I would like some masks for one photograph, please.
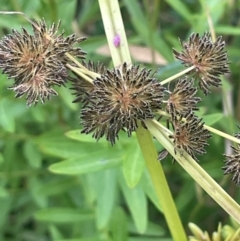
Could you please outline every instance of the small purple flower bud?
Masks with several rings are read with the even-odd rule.
[[[119,47],[120,46],[120,42],[121,40],[119,34],[116,34],[113,40],[113,42],[115,47]]]

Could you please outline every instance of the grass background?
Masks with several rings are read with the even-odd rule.
[[[0,75],[0,241],[60,241],[125,240],[136,241],[171,240],[170,235],[144,164],[135,136],[128,138],[125,133],[120,134],[120,139],[113,148],[103,140],[96,143],[90,136],[80,135],[79,115],[81,106],[72,102],[74,98],[68,84],[66,88],[56,88],[59,94],[43,105],[39,104],[35,107],[27,108],[24,98],[14,100],[14,93],[7,89],[13,84],[13,80],[8,80],[5,75]],[[223,89],[212,89],[212,94],[206,97],[200,94],[203,100],[200,104],[201,115],[221,114],[221,118],[214,127],[231,134],[238,131],[235,124],[239,122],[240,97],[239,90],[240,39],[239,16],[240,1],[222,1],[216,0],[208,1],[178,0],[152,1],[122,0],[120,4],[127,35],[134,62],[157,71],[157,77],[162,80],[183,69],[180,63],[173,58],[172,47],[180,50],[178,38],[186,40],[192,32],[204,33],[209,30],[207,16],[211,17],[216,35],[223,35],[229,55],[231,73],[223,81]],[[1,0],[1,11],[22,11],[30,18],[40,19],[44,18],[49,25],[61,19],[62,24],[59,33],[64,30],[66,36],[74,32],[80,36],[87,36],[88,40],[80,45],[88,53],[87,59],[104,62],[108,68],[112,65],[97,0],[80,1],[56,0],[29,1],[25,0]],[[190,221],[209,231],[216,230],[219,222],[225,224],[229,222],[229,218],[223,210],[202,191],[178,164],[173,165],[170,156],[163,161],[163,166],[182,221],[188,233],[187,225]],[[224,177],[221,168],[223,164],[225,149],[224,140],[214,135],[209,142],[206,155],[199,157],[202,166],[239,203],[240,197],[238,190],[229,179]],[[14,29],[21,30],[21,26],[31,31],[31,25],[20,15],[0,15],[0,35],[4,36]],[[223,103],[227,104],[225,117]],[[156,143],[157,149],[161,151],[161,146]]]

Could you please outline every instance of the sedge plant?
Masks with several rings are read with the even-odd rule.
[[[209,139],[214,133],[238,144],[233,149],[233,154],[225,154],[226,161],[223,170],[224,174],[232,174],[232,180],[236,185],[240,186],[240,133],[232,136],[206,125],[194,112],[198,109],[197,105],[202,99],[196,95],[201,90],[206,96],[211,94],[211,86],[219,87],[221,83],[221,76],[229,72],[228,59],[224,40],[220,36],[214,41],[207,31],[203,36],[193,33],[187,41],[181,42],[182,51],[173,50],[174,56],[181,61],[186,68],[181,72],[164,80],[157,79],[152,71],[143,66],[132,63],[118,1],[114,0],[99,0],[100,9],[114,68],[109,70],[101,63],[87,62],[83,61],[87,54],[83,49],[74,45],[86,41],[84,37],[79,38],[74,34],[66,37],[58,32],[60,24],[52,24],[49,28],[44,20],[32,20],[33,34],[29,34],[24,28],[21,33],[14,30],[11,34],[4,36],[0,43],[0,67],[9,78],[14,79],[14,84],[11,88],[16,94],[16,98],[25,96],[29,107],[45,101],[58,94],[53,86],[64,86],[67,81],[71,82],[75,97],[74,102],[82,102],[81,117],[82,130],[80,134],[90,134],[97,140],[104,138],[113,145],[117,145],[120,131],[124,130],[129,137],[135,132],[160,205],[161,205],[166,221],[174,241],[185,241],[187,237],[173,199],[160,160],[170,154],[175,162],[179,163],[188,174],[238,223],[240,223],[240,207],[211,177],[198,163],[198,156],[204,154]],[[153,141],[153,137],[165,148],[159,155]],[[201,232],[194,225],[190,224],[191,229],[195,235],[200,237]],[[170,125],[164,125],[160,119],[165,119]],[[239,230],[232,233],[236,238],[239,234]]]

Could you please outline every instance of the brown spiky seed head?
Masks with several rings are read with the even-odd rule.
[[[155,79],[151,71],[136,65],[128,67],[125,62],[121,67],[108,70],[101,77],[94,80],[94,88],[89,97],[90,101],[82,110],[81,116],[83,128],[82,133],[88,133],[93,132],[93,137],[98,140],[105,135],[107,140],[114,144],[120,130],[126,130],[129,137],[138,127],[138,121],[144,125],[144,120],[153,118],[156,111],[161,108],[162,102],[164,95],[164,87],[161,86],[160,82]]]
[[[173,52],[176,58],[180,60],[186,67],[195,66],[194,70],[192,71],[197,79],[199,80],[199,86],[203,91],[206,96],[210,92],[209,87],[212,86],[219,87],[221,84],[220,76],[224,74],[229,72],[227,52],[225,50],[225,43],[220,35],[214,43],[211,39],[210,33],[205,33],[201,38],[198,33],[193,33],[187,42],[180,42],[183,49],[181,53],[173,49]]]
[[[193,159],[197,160],[195,153],[198,154],[202,154],[206,153],[205,149],[203,148],[207,145],[207,139],[211,137],[211,135],[209,131],[205,129],[204,128],[204,123],[201,118],[196,117],[191,111],[189,112],[184,114],[179,116],[180,115],[172,115],[172,120],[171,120],[173,127],[174,131],[172,135],[168,136],[173,140],[175,153],[179,152],[182,156],[183,155],[183,151],[186,151]]]
[[[173,91],[169,93],[169,97],[167,103],[167,112],[171,114],[174,112],[177,114],[183,114],[188,112],[191,110],[193,111],[198,110],[198,107],[196,106],[199,101],[201,101],[201,98],[195,96],[197,92],[197,88],[193,86],[194,84],[194,80],[192,79],[185,78],[183,79],[179,79],[176,84]]]
[[[8,78],[14,79],[14,85],[9,89],[13,89],[16,93],[16,97],[21,97],[26,93],[27,104],[28,106],[37,104],[39,100],[44,103],[45,99],[49,99],[51,95],[57,95],[57,93],[52,87],[56,85],[60,86],[66,83],[68,76],[66,65],[68,61],[67,57],[64,54],[68,52],[72,54],[76,57],[84,58],[86,53],[79,48],[74,48],[73,45],[84,40],[84,38],[78,39],[73,35],[64,38],[62,34],[56,36],[59,25],[54,24],[48,29],[44,20],[38,22],[34,20],[32,25],[34,34],[32,35],[27,32],[23,27],[21,32],[12,29],[12,34],[3,37],[3,38],[0,42],[0,67],[3,71],[3,73],[8,75]]]
[[[75,101],[74,99],[73,103],[81,102],[84,106],[85,105],[89,102],[89,98],[92,91],[93,91],[94,87],[93,83],[91,83],[87,81],[80,76],[74,73],[77,76],[75,77],[71,77],[70,79],[72,83],[72,87],[71,89],[75,91],[75,92],[72,94],[76,96]],[[90,61],[87,62],[83,61],[82,60],[82,65],[90,71],[97,73],[101,75],[105,73],[107,71],[106,70],[105,66],[101,63],[99,62],[95,64],[94,62]]]
[[[232,178],[231,179],[235,184],[239,186],[240,184],[240,146],[238,143],[237,147],[231,146],[233,153],[228,155],[226,154],[223,155],[226,157],[224,168],[223,166],[222,168],[224,171],[224,175],[228,174],[232,174]],[[240,133],[233,135],[237,138],[240,139]]]

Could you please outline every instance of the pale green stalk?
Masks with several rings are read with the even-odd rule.
[[[200,165],[187,153],[183,150],[183,156],[178,153],[175,154],[174,148],[172,140],[168,137],[171,132],[164,126],[156,121],[148,120],[150,121],[145,121],[146,125],[147,125],[148,129],[155,137],[173,157],[202,188],[224,209],[227,213],[239,223],[240,223],[240,206],[222,189]]]
[[[192,66],[188,68],[168,78],[162,81],[161,82],[162,85],[164,85],[184,75],[188,73],[194,69],[195,67],[196,66]]]
[[[153,184],[160,204],[162,207],[166,220],[174,241],[186,241],[187,239],[186,235],[181,222],[174,202],[161,165],[157,160],[157,153],[152,140],[150,133],[146,130],[142,128],[139,122],[139,127],[137,131],[137,135],[138,141],[142,151],[145,161],[147,167]],[[113,62],[115,67],[119,66],[125,62],[131,65],[131,60],[126,37],[123,23],[118,2],[117,0],[99,0],[99,3],[106,34]],[[116,47],[113,43],[114,37],[118,34],[120,38],[120,46]]]

